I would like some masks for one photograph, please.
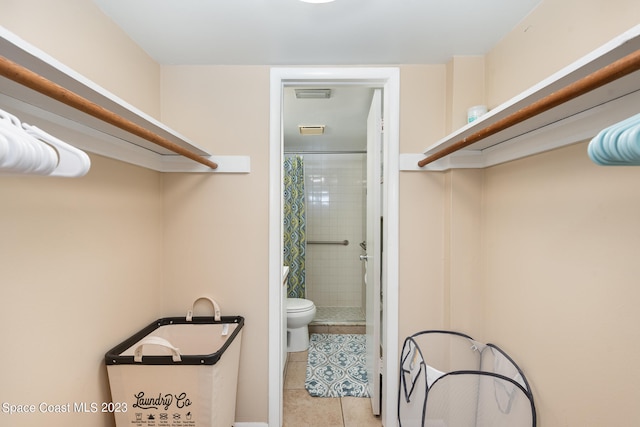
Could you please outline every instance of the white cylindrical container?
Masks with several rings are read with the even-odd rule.
[[[477,105],[476,106],[470,107],[467,112],[467,122],[470,123],[474,121],[483,115],[487,113],[488,110],[486,105]]]

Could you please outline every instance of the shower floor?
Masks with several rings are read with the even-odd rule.
[[[365,325],[365,315],[363,309],[359,307],[316,307],[316,315],[311,325]]]

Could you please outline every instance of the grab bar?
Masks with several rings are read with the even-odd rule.
[[[342,245],[346,246],[349,245],[349,241],[348,240],[345,240],[341,241],[307,241],[307,244],[315,244],[334,245]]]

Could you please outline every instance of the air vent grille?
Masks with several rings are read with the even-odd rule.
[[[297,127],[299,127],[299,131],[301,135],[320,135],[324,134],[325,126],[323,125],[319,125],[309,126],[301,125]]]

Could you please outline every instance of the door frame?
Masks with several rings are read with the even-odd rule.
[[[367,116],[367,130],[366,141],[367,145],[366,166],[366,209],[365,236],[366,246],[364,259],[360,258],[364,264],[365,278],[366,282],[364,299],[365,305],[366,367],[371,405],[374,415],[381,415],[381,383],[377,380],[381,374],[380,353],[382,321],[380,317],[381,309],[381,292],[382,246],[381,223],[383,194],[381,176],[383,170],[382,147],[383,127],[382,90],[375,87]]]
[[[269,163],[270,172],[269,191],[269,322],[268,425],[274,427],[282,425],[283,381],[283,368],[281,359],[283,310],[282,297],[282,209],[283,205],[282,184],[283,138],[282,132],[283,112],[283,87],[292,85],[341,84],[366,86],[383,89],[383,112],[384,122],[383,145],[384,180],[382,213],[384,218],[383,243],[384,253],[382,262],[383,268],[382,289],[384,318],[381,330],[384,338],[382,371],[383,376],[382,399],[383,425],[390,426],[397,424],[397,384],[399,348],[398,332],[398,246],[399,220],[398,216],[399,194],[399,122],[400,72],[398,67],[357,68],[272,68],[270,76],[270,134]]]

